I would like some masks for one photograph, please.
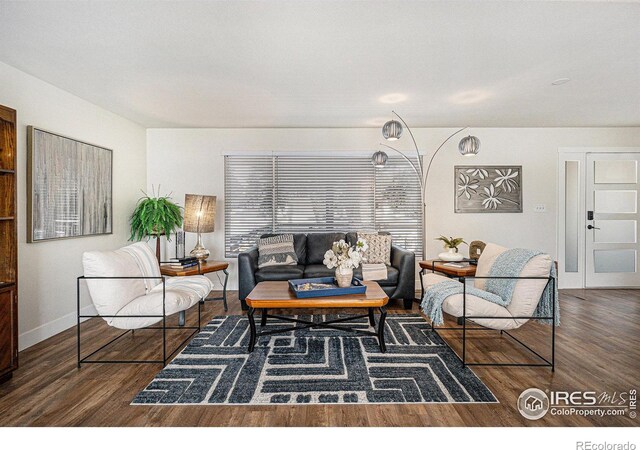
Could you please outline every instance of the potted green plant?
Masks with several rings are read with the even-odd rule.
[[[447,261],[460,261],[465,258],[462,254],[458,253],[458,246],[465,242],[463,238],[459,237],[451,237],[447,238],[446,236],[442,235],[435,239],[443,242],[446,252],[441,253],[438,255],[439,259]]]
[[[148,239],[152,237],[158,238],[156,242],[156,255],[160,261],[160,241],[159,236],[166,235],[168,239],[171,233],[181,226],[183,222],[181,207],[172,201],[170,196],[156,196],[155,191],[152,197],[143,192],[144,196],[138,200],[136,207],[130,219],[131,229],[131,236],[129,240],[141,240],[146,237]]]

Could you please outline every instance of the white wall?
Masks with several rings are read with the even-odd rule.
[[[216,233],[204,235],[205,245],[212,250],[212,258],[224,259],[224,196],[223,153],[228,152],[250,152],[293,151],[317,154],[326,151],[361,151],[371,155],[382,139],[378,128],[339,129],[154,129],[148,130],[5,64],[0,63],[0,104],[15,108],[18,114],[18,170],[20,175],[18,188],[19,246],[19,316],[20,348],[24,349],[75,324],[75,278],[82,273],[81,256],[83,251],[91,249],[113,249],[126,244],[129,234],[128,218],[143,188],[161,184],[163,193],[172,191],[174,199],[183,204],[184,193],[216,194],[219,200]],[[441,233],[497,242],[509,246],[522,246],[540,249],[556,255],[556,171],[558,147],[579,146],[640,146],[640,128],[554,128],[500,129],[473,129],[482,142],[481,154],[472,161],[478,164],[511,164],[524,166],[524,214],[479,214],[459,215],[453,214],[453,165],[469,163],[459,156],[455,148],[459,139],[452,140],[436,159],[428,183],[428,254],[434,256],[441,249],[432,239]],[[106,147],[114,150],[114,233],[110,235],[26,244],[26,125],[31,125]],[[452,130],[448,129],[415,129],[417,142],[428,156]],[[237,289],[237,268],[232,258],[230,289]],[[411,150],[409,139],[397,142],[398,149]],[[534,204],[546,204],[546,213],[533,213]],[[194,245],[195,236],[187,235],[187,252]],[[89,306],[89,299],[84,297],[83,306]]]
[[[114,249],[126,244],[129,236],[128,219],[140,194],[140,190],[146,186],[146,133],[144,128],[5,64],[0,62],[0,104],[16,109],[18,121],[17,139],[18,153],[18,193],[19,323],[19,347],[23,349],[74,325],[76,320],[76,277],[82,274],[81,257],[83,251],[97,249]],[[113,208],[114,218],[112,235],[26,244],[26,237],[26,163],[27,157],[26,128],[29,124],[37,127],[98,145],[113,149]],[[89,298],[85,296],[83,306],[90,305]]]
[[[461,236],[468,241],[476,239],[510,246],[529,247],[556,255],[556,172],[558,147],[573,146],[631,146],[640,144],[640,128],[487,128],[471,130],[482,142],[480,154],[472,159],[461,157],[456,148],[461,136],[453,139],[443,148],[434,161],[428,181],[428,227],[428,255],[435,256],[442,248],[432,239],[441,234]],[[355,129],[151,129],[147,131],[148,183],[156,185],[161,184],[164,192],[172,191],[175,200],[183,205],[185,193],[200,193],[218,196],[218,207],[215,233],[203,235],[204,244],[212,251],[212,258],[224,259],[224,182],[223,155],[227,152],[250,152],[293,151],[317,154],[329,151],[361,151],[372,154],[384,140],[378,128],[359,128]],[[524,212],[520,214],[453,214],[454,191],[453,166],[470,163],[482,165],[497,164],[523,165],[523,194]],[[443,140],[455,129],[413,129],[418,144],[428,158]],[[237,274],[236,259],[231,259],[229,289],[237,289]],[[411,143],[408,136],[396,142],[398,149],[412,151]],[[546,212],[536,214],[533,210],[535,204],[545,204]],[[187,234],[187,253],[194,244],[194,236]]]

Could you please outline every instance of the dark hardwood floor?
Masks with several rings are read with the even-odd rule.
[[[516,400],[523,390],[530,387],[554,390],[588,390],[614,392],[637,388],[640,369],[640,290],[574,290],[561,292],[562,325],[558,329],[555,374],[546,368],[473,368],[475,372],[495,394],[501,404],[354,405],[236,406],[129,406],[131,399],[150,382],[160,369],[159,365],[132,365],[92,364],[76,369],[76,329],[72,328],[20,353],[20,366],[12,380],[0,385],[0,425],[9,426],[415,426],[638,426],[638,420],[625,417],[560,417],[549,414],[539,421],[527,421],[516,410]],[[476,332],[469,348],[471,357],[506,361],[528,357],[511,340],[496,333]],[[143,330],[126,337],[113,350],[127,350],[129,355],[141,357],[159,356],[159,345],[151,351],[150,340],[159,343],[157,331]],[[83,325],[83,339],[86,350],[114,333],[101,319],[92,319]],[[542,352],[547,349],[549,328],[529,323],[515,333]],[[208,302],[203,310],[203,321],[224,313],[220,302]],[[230,314],[241,314],[236,293],[230,293]],[[460,346],[454,331],[443,336],[459,350]],[[405,313],[400,304],[390,304],[390,313]],[[177,335],[170,342],[180,342]],[[188,318],[194,321],[195,313]]]

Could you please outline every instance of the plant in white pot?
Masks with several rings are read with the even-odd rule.
[[[362,262],[364,252],[368,249],[368,245],[364,239],[358,239],[356,246],[350,246],[344,239],[333,243],[332,248],[325,253],[323,263],[326,266],[330,269],[336,268],[335,276],[338,287],[346,287],[350,286],[353,278],[353,269],[358,268]]]
[[[439,259],[446,261],[460,261],[464,259],[464,256],[460,253],[458,253],[458,246],[465,242],[463,238],[459,237],[450,237],[448,238],[442,235],[434,240],[443,241],[445,252],[438,254]]]

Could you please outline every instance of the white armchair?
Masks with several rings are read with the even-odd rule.
[[[145,243],[136,243],[114,251],[90,251],[83,254],[84,276],[78,278],[77,302],[78,312],[78,346],[77,350],[78,368],[82,363],[105,362],[104,360],[90,360],[89,358],[130,331],[144,328],[161,329],[163,338],[163,360],[141,361],[129,361],[121,360],[109,362],[149,362],[166,364],[167,360],[189,339],[200,329],[200,320],[201,304],[210,292],[213,286],[210,280],[203,276],[164,278],[160,273],[160,268],[155,255]],[[87,356],[81,358],[81,347],[80,326],[81,320],[89,317],[102,317],[111,327],[127,330]],[[196,327],[177,326],[167,326],[167,317],[180,312],[183,318],[184,312],[196,304],[198,305],[198,323]],[[167,355],[166,342],[166,332],[171,329],[192,330],[192,333],[171,354]],[[80,309],[80,283],[85,280],[97,315],[82,315]],[[160,322],[160,326],[152,327]]]
[[[549,255],[539,254],[528,261],[518,276],[504,278],[517,279],[510,302],[505,307],[467,292],[463,279],[463,292],[448,296],[442,304],[442,311],[458,319],[459,327],[436,327],[432,324],[433,331],[444,330],[461,330],[463,334],[462,339],[462,357],[459,357],[464,365],[529,366],[548,366],[554,370],[555,362],[555,335],[557,298],[555,294],[556,281],[552,274],[552,261]],[[501,334],[506,334],[538,357],[543,362],[537,363],[480,363],[468,362],[466,352],[467,337],[466,333],[471,330],[499,330]],[[519,328],[533,318],[551,322],[551,356],[547,359],[508,332]],[[491,278],[490,271],[497,257],[509,249],[495,244],[487,244],[479,260],[474,280],[474,287],[483,290],[487,279]],[[536,315],[538,304],[547,285],[550,285],[553,292],[553,312],[547,316]],[[426,292],[440,282],[453,280],[435,273],[427,273],[422,277]],[[473,322],[478,327],[468,327],[467,321]]]

